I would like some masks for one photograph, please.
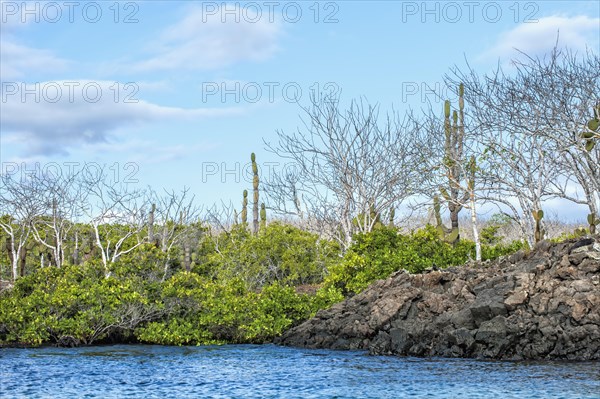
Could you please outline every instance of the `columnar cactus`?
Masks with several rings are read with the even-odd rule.
[[[458,228],[450,229],[446,228],[443,224],[441,216],[441,208],[440,201],[438,196],[434,196],[434,203],[433,208],[436,221],[436,230],[438,234],[439,239],[445,241],[449,243],[453,243],[457,242],[458,238]],[[446,198],[447,193],[442,189],[443,196]]]
[[[447,241],[454,244],[458,242],[460,238],[459,233],[459,213],[462,209],[464,204],[469,198],[469,191],[461,188],[461,182],[464,174],[462,169],[464,138],[464,85],[460,84],[458,90],[459,97],[458,104],[458,111],[451,112],[451,103],[447,99],[444,104],[444,132],[445,136],[444,149],[444,157],[443,162],[448,182],[447,188],[442,187],[440,191],[447,203],[450,214],[451,225],[450,230],[445,228],[441,222],[441,217],[438,222],[438,231],[441,237]],[[439,197],[437,200],[439,205]]]
[[[446,140],[446,144],[445,148],[447,152],[449,147],[450,146],[451,134],[452,133],[451,128],[450,120],[451,110],[451,104],[449,100],[446,100],[444,104],[444,128]]]
[[[471,157],[467,166],[467,171],[468,175],[467,179],[467,190],[471,193],[473,192],[475,184],[475,177],[477,169],[477,164],[475,156],[471,156]]]
[[[596,234],[597,226],[599,226],[600,224],[600,219],[596,217],[597,216],[593,213],[592,213],[587,216],[587,222],[588,220],[590,234],[592,235]]]
[[[150,212],[148,218],[148,242],[153,244],[154,240],[154,225],[155,215],[156,205],[152,203]]]
[[[76,230],[75,235],[75,246],[72,257],[73,257],[73,264],[75,265],[79,265],[79,244],[78,233]]]
[[[375,202],[374,198],[369,201],[369,206],[368,223],[370,223],[373,229],[374,228],[379,228],[383,226],[383,224],[381,221],[381,213],[377,211]]]
[[[191,255],[191,262],[190,267],[193,268],[198,264],[197,262],[198,258],[197,254],[194,252],[192,252]]]
[[[191,247],[190,243],[186,240],[184,242],[184,260],[183,265],[184,263],[184,268],[187,272],[191,271],[191,264],[192,260],[191,255]]]
[[[546,232],[545,231],[542,226],[541,222],[544,216],[544,212],[541,210],[533,210],[532,213],[535,223],[535,229],[534,233],[535,243],[539,242],[543,240]]]
[[[440,240],[445,240],[445,229],[442,222],[441,213],[441,207],[439,199],[440,198],[436,195],[433,199],[433,208],[434,214],[436,221],[436,229]]]
[[[241,214],[241,221],[243,226],[247,226],[247,217],[248,195],[248,191],[244,189],[243,194],[243,198]]]
[[[257,234],[259,227],[259,184],[258,167],[256,161],[256,156],[252,152],[251,157],[253,176],[253,227],[253,233]]]
[[[264,230],[266,226],[266,218],[267,220],[266,211],[266,207],[264,203],[261,203],[260,216],[260,226],[261,230]]]
[[[581,136],[585,144],[585,148],[588,152],[592,150],[595,146],[596,142],[600,137],[600,103],[593,109],[593,118],[588,121],[586,125],[588,130],[583,132]]]

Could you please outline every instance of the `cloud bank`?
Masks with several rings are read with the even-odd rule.
[[[567,47],[575,51],[584,51],[588,48],[596,51],[600,45],[600,18],[592,18],[588,16],[576,16],[572,17],[556,16],[540,18],[537,22],[519,24],[515,29],[501,33],[491,48],[481,54],[479,59],[490,61],[511,59],[519,56],[517,49],[531,56],[538,56],[548,52],[557,44],[557,37],[559,47]]]

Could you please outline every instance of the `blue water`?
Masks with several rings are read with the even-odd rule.
[[[502,362],[456,359],[427,359],[369,356],[365,352],[292,349],[270,345],[237,345],[214,347],[174,347],[130,345],[77,348],[0,349],[0,398],[291,398],[490,398],[600,398],[600,363],[520,362]]]

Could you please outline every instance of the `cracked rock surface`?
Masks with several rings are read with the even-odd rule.
[[[519,252],[482,266],[464,266],[412,275],[400,270],[388,279],[377,281],[361,293],[318,313],[315,317],[292,329],[276,340],[277,344],[313,348],[346,349],[367,349],[373,354],[514,359],[600,360],[600,236],[556,243],[542,242],[530,253]]]

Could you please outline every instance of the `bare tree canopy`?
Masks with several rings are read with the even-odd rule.
[[[86,195],[85,200],[82,204],[81,211],[94,231],[95,243],[101,254],[102,261],[107,277],[111,272],[109,266],[120,258],[119,257],[132,251],[147,241],[140,233],[144,229],[149,211],[149,203],[147,194],[142,190],[131,188],[123,184],[116,184],[110,180],[106,172],[102,170],[97,173],[82,175],[81,184]]]
[[[29,181],[25,181],[15,178],[7,173],[0,175],[0,228],[8,235],[9,241],[6,249],[7,249],[11,263],[12,279],[14,281],[19,277],[18,270],[19,261],[25,249],[25,246],[31,233],[31,223],[41,212],[38,201],[35,196],[35,186]]]
[[[278,132],[278,143],[267,143],[267,148],[287,161],[284,171],[272,177],[264,186],[270,199],[270,207],[276,211],[295,215],[307,221],[308,225],[337,239],[345,246],[350,244],[352,235],[356,232],[368,232],[382,216],[415,193],[420,177],[415,165],[419,165],[422,156],[416,132],[408,129],[409,124],[395,113],[380,118],[379,107],[368,104],[365,100],[352,101],[347,110],[342,110],[339,98],[324,97],[318,100],[313,99],[311,105],[303,108],[302,127],[292,134]]]
[[[589,130],[587,126],[589,120],[594,117],[593,109],[600,103],[600,56],[590,51],[583,54],[578,54],[555,47],[550,53],[538,58],[522,54],[522,60],[513,62],[510,67],[498,66],[494,72],[480,76],[470,66],[465,70],[455,69],[445,77],[448,84],[464,84],[466,101],[470,106],[470,120],[477,133],[477,146],[481,163],[486,166],[480,167],[487,178],[488,183],[486,196],[490,200],[511,210],[513,218],[520,223],[524,237],[531,243],[544,237],[538,226],[535,219],[546,200],[559,197],[588,205],[591,214],[598,214],[600,196],[600,159],[598,147],[586,149],[586,140],[582,139],[582,134]]]

